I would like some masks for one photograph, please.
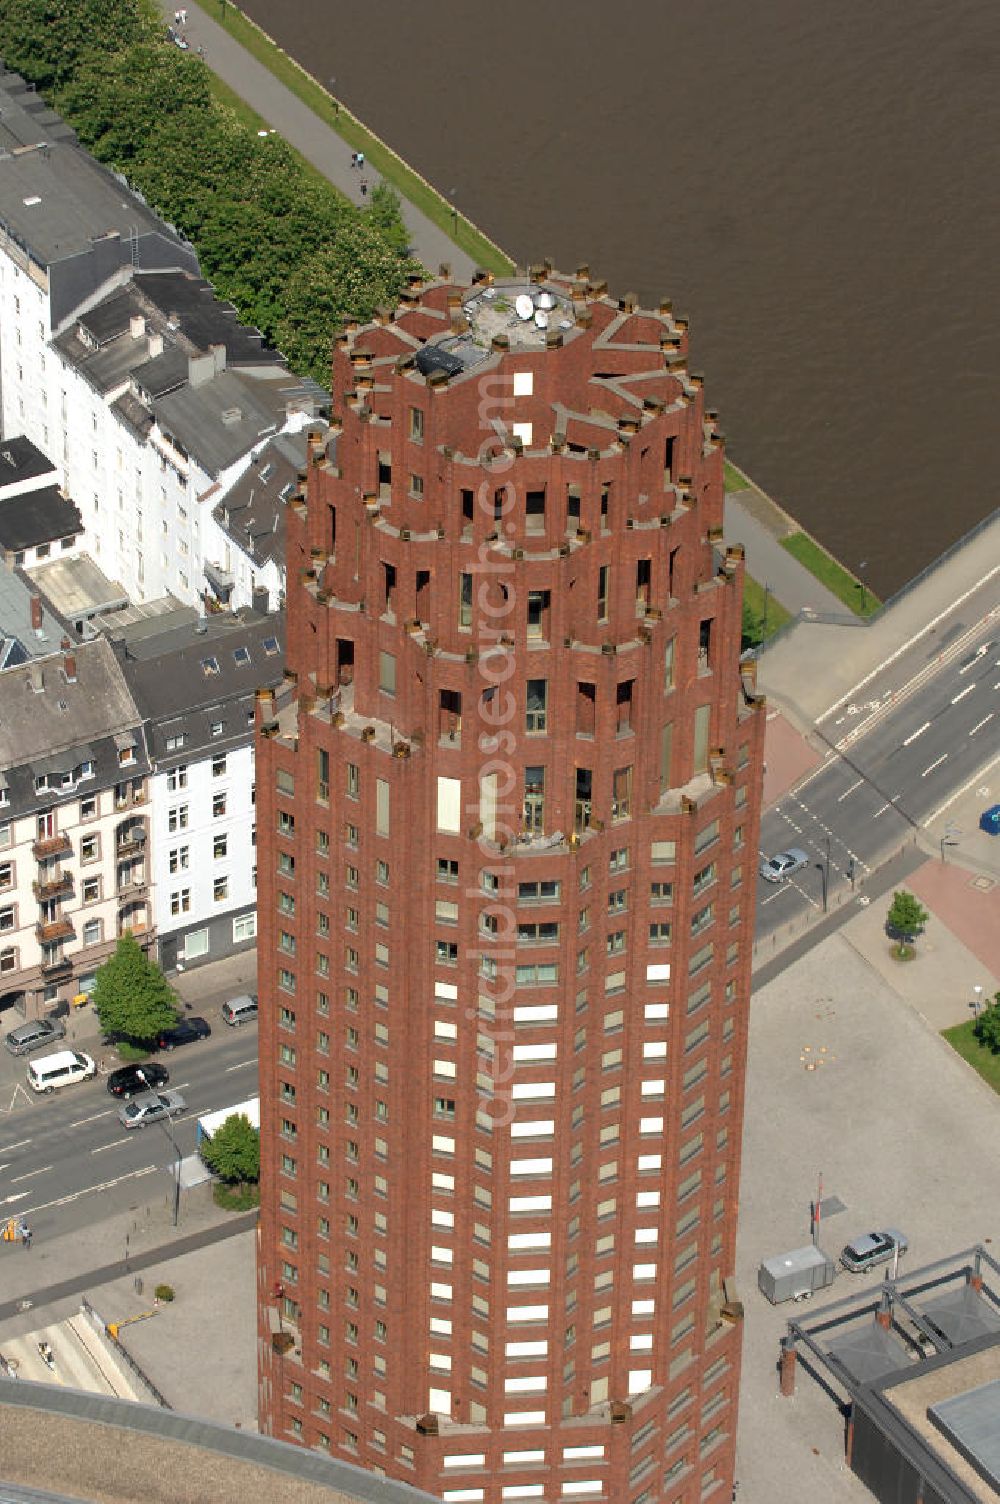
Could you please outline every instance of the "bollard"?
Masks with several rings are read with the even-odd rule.
[[[795,1383],[797,1354],[793,1343],[788,1339],[783,1339],[780,1361],[780,1392],[783,1397],[793,1397],[795,1393]]]

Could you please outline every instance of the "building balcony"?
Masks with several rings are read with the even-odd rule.
[[[144,850],[147,838],[145,828],[140,826],[134,826],[118,834],[115,845],[115,852],[118,857],[139,853]]]
[[[144,893],[147,887],[147,879],[144,871],[133,871],[125,875],[120,875],[117,882],[117,897],[122,900]]]
[[[47,958],[43,957],[40,963],[40,970],[43,976],[51,980],[71,974],[73,968],[71,958],[61,954],[57,956]]]
[[[69,895],[73,890],[74,877],[70,871],[45,878],[40,878],[32,884],[34,896],[40,901],[56,897]]]
[[[40,837],[33,842],[32,851],[36,860],[42,861],[62,856],[69,855],[72,851],[72,841],[67,833],[59,833],[46,837]]]
[[[75,931],[72,919],[67,916],[58,918],[46,923],[37,923],[35,931],[36,937],[41,944],[48,944],[75,937]]]

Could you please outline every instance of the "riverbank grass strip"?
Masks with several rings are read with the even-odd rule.
[[[1000,1093],[1000,1054],[996,1054],[978,1040],[974,1032],[975,1024],[971,1019],[961,1024],[941,1031],[943,1037],[948,1043],[981,1077],[995,1092]]]
[[[872,591],[846,569],[812,538],[803,531],[779,539],[780,544],[818,580],[858,616],[871,617],[881,607],[881,601]]]
[[[460,213],[422,177],[367,128],[229,0],[204,0],[206,12],[317,116],[338,133],[351,149],[362,151],[373,169],[439,228],[479,266],[504,276],[511,273],[514,265],[494,243]]]
[[[754,489],[753,484],[748,477],[727,459],[724,463],[724,487],[726,492],[732,492],[750,489]]]
[[[763,640],[770,639],[792,619],[791,614],[774,595],[770,590],[767,594],[767,616],[765,633],[764,613],[765,593],[764,587],[753,577],[744,575],[744,605],[749,611],[755,623],[759,622]]]

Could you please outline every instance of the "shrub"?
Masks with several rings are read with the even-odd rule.
[[[168,1303],[173,1301],[175,1297],[175,1291],[171,1285],[164,1283],[156,1285],[154,1292],[155,1299],[160,1302]]]

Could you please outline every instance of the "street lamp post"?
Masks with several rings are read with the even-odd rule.
[[[975,984],[972,989],[973,993],[972,1005],[974,1016],[974,1020],[978,1020],[983,990],[982,984]]]
[[[867,560],[861,560],[858,567],[859,571],[860,605],[861,615],[865,615],[867,598],[864,572],[867,568]]]
[[[769,598],[771,591],[769,583],[765,582],[764,590],[761,645],[766,644],[767,638],[767,626]]]
[[[183,1155],[166,1121],[158,1118],[158,1126],[162,1127],[175,1154],[174,1177],[175,1183],[174,1190],[172,1219],[174,1228],[178,1226],[179,1218],[180,1188],[180,1174]],[[142,1070],[138,1068],[137,1076],[149,1090],[153,1090]]]
[[[822,889],[823,911],[825,915],[828,911],[828,898],[831,850],[830,836],[826,836],[826,843],[825,860],[814,864],[820,873],[822,881]]]

